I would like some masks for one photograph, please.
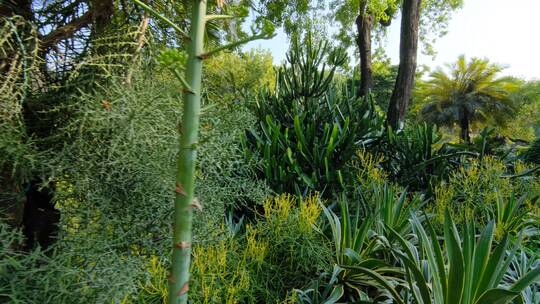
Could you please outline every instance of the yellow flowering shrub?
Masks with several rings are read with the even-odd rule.
[[[356,155],[356,159],[352,162],[352,166],[357,169],[357,178],[362,186],[366,186],[372,183],[379,184],[383,184],[388,181],[388,176],[386,172],[378,165],[384,162],[384,155],[375,155],[366,151],[367,150],[362,149],[357,151]]]
[[[291,297],[293,288],[301,288],[329,263],[331,255],[330,247],[314,228],[317,224],[322,211],[318,194],[312,195],[300,200],[288,193],[265,200],[264,205],[264,214],[252,224],[246,224],[244,233],[238,237],[234,237],[222,226],[219,235],[211,237],[214,241],[193,245],[191,268],[190,299],[194,303],[295,303]],[[147,270],[149,278],[143,285],[135,303],[165,303],[167,294],[167,271],[163,261],[155,256],[148,256]]]
[[[444,213],[447,207],[452,215],[455,222],[460,223],[473,218],[479,224],[484,225],[489,221],[497,218],[497,202],[501,201],[504,206],[513,196],[517,199],[523,195],[527,196],[519,214],[538,214],[538,209],[531,200],[539,194],[540,182],[533,178],[518,179],[509,177],[508,169],[502,161],[494,157],[487,156],[480,160],[472,160],[466,165],[461,167],[452,173],[448,181],[442,183],[435,188],[434,203],[426,210],[433,213],[439,225],[444,222]],[[524,163],[517,161],[514,167],[514,174],[518,175],[527,171],[531,168]],[[504,234],[506,227],[501,223],[496,228],[496,234],[500,236]]]

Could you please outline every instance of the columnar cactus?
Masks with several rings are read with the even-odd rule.
[[[177,169],[175,191],[172,268],[169,277],[169,291],[168,304],[187,303],[188,295],[190,274],[192,227],[192,209],[201,207],[194,195],[195,183],[195,171],[197,151],[201,93],[201,84],[203,60],[220,51],[233,48],[255,39],[267,39],[273,36],[273,29],[272,25],[266,25],[259,34],[225,45],[209,51],[204,51],[204,38],[206,22],[213,20],[234,18],[227,15],[207,15],[207,0],[192,0],[190,22],[190,30],[188,35],[181,28],[149,6],[138,0],[133,1],[152,15],[168,24],[189,42],[188,55],[184,77],[177,68],[178,64],[172,64],[170,68],[183,86],[182,91],[184,99],[182,123],[179,129],[180,146],[177,161]],[[217,1],[219,6],[223,6],[223,1]]]

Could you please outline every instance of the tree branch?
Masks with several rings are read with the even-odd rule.
[[[183,38],[190,39],[189,35],[176,24],[174,22],[162,15],[151,7],[139,0],[134,0],[134,2],[145,10],[153,16],[157,18],[166,23],[179,33]]]
[[[83,27],[91,23],[93,19],[93,15],[91,11],[87,11],[84,15],[73,20],[65,25],[58,28],[54,30],[50,33],[42,37],[41,38],[41,47],[45,50],[47,50],[54,46],[57,42],[70,37],[77,31]]]
[[[214,55],[224,50],[231,49],[248,42],[260,39],[269,39],[273,38],[276,34],[271,34],[264,33],[252,36],[251,36],[229,44],[225,45],[204,53],[198,56],[202,59],[205,59]]]

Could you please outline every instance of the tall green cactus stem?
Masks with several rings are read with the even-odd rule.
[[[194,196],[195,169],[197,150],[198,132],[199,126],[201,82],[203,62],[203,41],[205,29],[206,7],[206,1],[194,0],[191,15],[190,40],[187,67],[185,74],[184,104],[180,138],[180,148],[177,163],[175,211],[174,212],[173,250],[172,269],[169,279],[169,304],[187,303],[189,287],[192,231],[192,208],[198,205]]]
[[[169,293],[168,304],[187,304],[190,274],[192,227],[192,208],[201,208],[194,195],[195,170],[198,139],[199,119],[200,114],[201,84],[203,60],[223,50],[235,48],[250,41],[258,39],[268,39],[274,36],[274,28],[272,24],[266,22],[259,33],[251,36],[216,48],[205,52],[203,42],[205,31],[205,23],[208,21],[235,18],[228,15],[206,15],[207,5],[207,0],[193,0],[189,36],[176,24],[140,0],[132,0],[148,13],[164,22],[189,41],[187,66],[184,77],[173,63],[169,68],[183,85],[184,101],[182,124],[180,130],[180,148],[177,161],[177,170],[175,190],[176,194],[175,200],[172,268],[169,278]],[[222,6],[224,1],[217,1],[218,6]]]

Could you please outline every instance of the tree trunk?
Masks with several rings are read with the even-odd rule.
[[[469,123],[469,119],[467,110],[466,109],[462,109],[462,114],[460,118],[460,129],[461,127],[460,135],[461,139],[466,143],[469,143],[470,141]]]
[[[31,0],[7,0],[2,2],[0,5],[0,16],[5,17],[10,17],[14,15],[19,15],[23,17],[28,21],[33,21],[33,15],[31,7]]]
[[[421,0],[404,0],[403,3],[401,24],[400,47],[400,60],[396,82],[391,98],[387,116],[387,125],[397,130],[403,123],[405,119],[407,108],[411,99],[417,62],[418,36],[420,11],[421,5]]]
[[[371,33],[373,25],[373,16],[365,12],[360,12],[356,19],[356,23],[358,34],[356,41],[360,52],[360,85],[357,90],[357,96],[364,96],[370,93],[373,86],[372,69],[371,44]]]
[[[112,0],[93,0],[92,3],[92,8],[90,9],[92,16],[93,21],[93,25],[92,33],[94,37],[99,37],[106,29],[111,22],[114,11],[114,4]]]

